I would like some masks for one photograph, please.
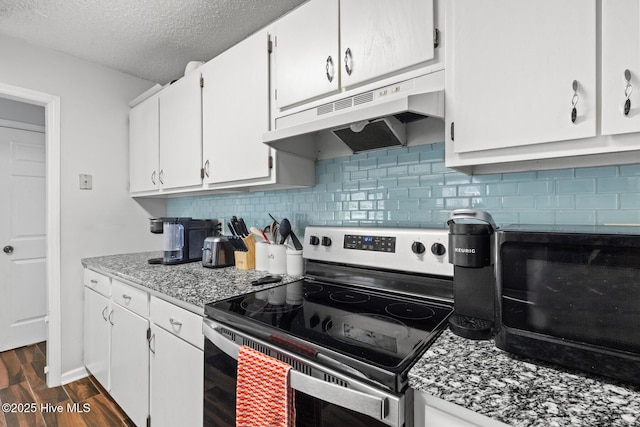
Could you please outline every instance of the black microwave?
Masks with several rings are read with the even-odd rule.
[[[628,227],[546,227],[521,226],[506,228],[497,233],[496,258],[497,299],[495,346],[509,352],[618,379],[630,383],[640,384],[640,277],[640,228]]]

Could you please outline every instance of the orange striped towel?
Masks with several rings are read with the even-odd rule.
[[[293,427],[295,423],[294,391],[289,387],[288,381],[290,365],[245,346],[241,346],[239,351],[236,394],[236,427]]]

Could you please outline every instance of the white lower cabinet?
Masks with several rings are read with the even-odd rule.
[[[146,337],[149,326],[148,320],[114,303],[112,307],[113,312],[110,318],[112,323],[111,332],[111,385],[110,394],[137,426],[145,426],[149,412],[149,368],[148,349]]]
[[[202,317],[158,298],[152,297],[145,291],[85,269],[85,303],[84,362],[87,369],[104,387],[136,426],[202,426],[203,408],[203,352]]]
[[[150,361],[150,398],[151,426],[156,427],[165,426],[169,427],[181,425],[186,426],[202,426],[203,420],[203,351],[152,323],[151,328],[152,335]]]
[[[111,308],[111,301],[106,297],[88,287],[85,287],[84,318],[84,362],[86,367],[94,376],[106,390],[110,390],[109,375],[110,337],[110,325],[108,318]]]

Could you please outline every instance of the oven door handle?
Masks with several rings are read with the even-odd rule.
[[[312,377],[295,370],[291,368],[289,378],[289,386],[293,389],[332,404],[352,410],[379,420],[385,420],[388,414],[388,405],[386,397],[373,395],[348,388]],[[228,339],[204,319],[203,332],[207,339],[219,349],[229,356],[237,360],[240,346]]]

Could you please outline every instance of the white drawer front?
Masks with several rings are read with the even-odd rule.
[[[149,294],[139,289],[132,287],[114,279],[112,283],[112,297],[113,301],[124,307],[145,318],[149,316]]]
[[[111,279],[108,277],[88,269],[84,269],[84,274],[83,281],[84,285],[93,290],[107,297],[111,296],[110,295],[110,289]]]
[[[150,314],[150,318],[152,322],[197,347],[203,350],[204,346],[204,337],[202,331],[202,325],[203,317],[176,306],[170,303],[151,295]]]

